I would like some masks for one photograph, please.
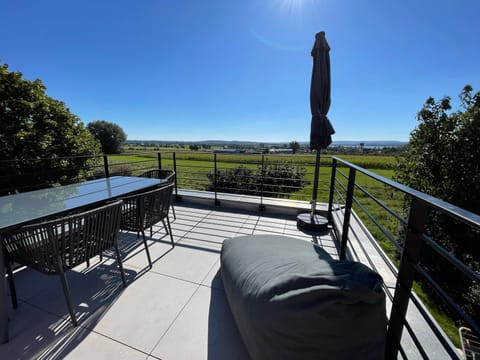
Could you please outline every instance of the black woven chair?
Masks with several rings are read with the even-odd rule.
[[[150,236],[153,237],[152,226],[161,221],[168,235],[170,235],[172,247],[175,246],[168,216],[169,209],[171,204],[172,192],[174,184],[170,184],[160,188],[146,192],[141,193],[122,198],[123,203],[120,229],[127,231],[141,232],[150,268],[152,267],[151,259],[145,235],[145,229],[150,228]],[[166,218],[167,224],[165,222]]]
[[[59,275],[62,285],[68,309],[74,326],[78,324],[73,308],[67,280],[65,275],[65,271],[86,262],[93,256],[100,255],[104,251],[113,247],[115,248],[118,265],[120,269],[123,284],[126,288],[125,276],[117,242],[120,225],[122,201],[118,201],[105,206],[48,221],[27,225],[3,234],[4,245],[7,256],[7,272],[11,280],[10,285],[13,303],[15,308],[17,307],[16,296],[11,267],[11,262],[16,262],[48,275]]]
[[[175,177],[176,176],[175,171],[167,169],[153,169],[145,172],[139,175],[139,177],[154,178],[163,179],[167,180],[168,183],[172,183],[174,184],[176,180]],[[176,221],[175,207],[174,209],[173,199],[171,202],[171,207],[174,218]]]

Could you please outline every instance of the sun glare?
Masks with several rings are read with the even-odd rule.
[[[291,14],[301,14],[308,5],[312,4],[316,1],[314,0],[277,0],[278,5],[282,12],[285,12]]]
[[[323,0],[272,0],[259,2],[254,5],[255,9],[252,16],[249,20],[249,26],[251,34],[259,41],[273,48],[290,51],[301,51],[311,48],[311,40],[318,29],[320,6]]]

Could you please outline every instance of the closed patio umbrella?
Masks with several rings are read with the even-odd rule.
[[[297,225],[308,230],[319,231],[327,230],[328,219],[316,214],[316,208],[320,162],[320,150],[328,147],[332,141],[331,137],[335,132],[327,116],[331,101],[330,59],[329,54],[330,48],[325,37],[325,32],[316,33],[315,42],[311,54],[313,58],[313,66],[310,93],[310,104],[312,116],[311,122],[310,143],[310,150],[316,150],[316,159],[312,199],[311,212],[297,215]]]

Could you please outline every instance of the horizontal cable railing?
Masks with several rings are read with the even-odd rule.
[[[480,275],[477,269],[473,269],[462,261],[451,251],[444,248],[438,238],[431,236],[429,232],[438,233],[439,216],[461,223],[477,242],[480,231],[480,216],[371,172],[337,157],[332,157],[332,176],[329,203],[329,218],[333,225],[335,231],[342,240],[340,258],[346,258],[348,252],[355,256],[360,256],[353,247],[349,232],[355,231],[348,224],[348,213],[354,209],[362,220],[368,224],[364,235],[375,248],[379,248],[378,241],[385,238],[383,248],[378,251],[384,259],[396,281],[394,293],[385,286],[385,290],[392,303],[392,308],[388,328],[386,358],[396,358],[399,353],[402,358],[408,359],[410,349],[405,349],[402,343],[402,330],[406,329],[420,357],[426,359],[430,357],[406,316],[409,301],[413,303],[443,347],[445,352],[453,359],[459,358],[458,352],[416,295],[411,291],[414,281],[418,282],[422,288],[428,289],[428,296],[433,297],[438,307],[461,326],[466,326],[475,334],[479,335],[479,319],[471,313],[477,304],[469,304],[453,291],[458,291],[445,283],[442,272],[446,275],[451,270],[447,268],[438,270],[429,265],[427,256],[433,257],[436,262],[442,259],[459,274],[458,281],[463,281],[465,289],[471,284],[472,289],[480,286]],[[377,267],[360,240],[357,245],[373,268]],[[340,167],[349,169],[349,174],[345,173]],[[378,194],[370,190],[369,186],[375,189]],[[361,185],[363,179],[368,185]],[[384,250],[390,255],[387,259]],[[428,247],[432,253],[425,252]],[[358,238],[359,234],[351,234]],[[371,237],[370,232],[376,234]]]
[[[175,193],[179,200],[178,189],[208,191],[214,193],[215,203],[219,203],[217,194],[244,194],[257,198],[259,207],[263,209],[263,198],[277,198],[310,201],[312,192],[313,175],[315,160],[313,155],[304,155],[238,154],[175,152],[135,152],[129,153],[44,159],[23,159],[0,161],[0,195],[31,190],[97,178],[120,175],[127,176],[136,176],[152,168],[172,169],[176,172]],[[328,202],[329,182],[322,179],[327,177],[323,176],[319,183],[319,202]],[[322,159],[324,172],[328,172],[330,168],[325,166],[325,159]]]

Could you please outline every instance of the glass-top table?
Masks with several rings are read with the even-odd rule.
[[[140,191],[166,184],[167,180],[136,177],[114,176],[115,177],[104,178],[56,187],[0,197],[0,240],[2,231],[36,221],[98,204]],[[0,344],[8,342],[8,319],[7,312],[3,246],[0,246]]]
[[[146,188],[153,187],[163,184],[166,180],[135,177],[116,176],[114,177],[99,179],[56,187],[0,197],[0,231],[13,226],[17,226],[35,220],[48,217],[103,202],[123,196]]]

